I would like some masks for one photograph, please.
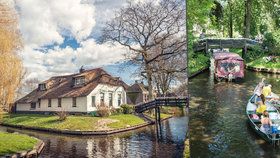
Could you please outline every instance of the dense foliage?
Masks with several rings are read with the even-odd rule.
[[[193,47],[193,43],[201,37],[215,37],[228,38],[230,37],[235,38],[244,37],[258,40],[264,44],[259,48],[254,48],[249,50],[248,57],[246,57],[246,61],[250,61],[253,59],[260,58],[264,56],[273,55],[279,56],[280,48],[280,1],[278,0],[238,0],[208,0],[202,1],[190,0],[188,3],[188,41],[189,45],[188,49],[189,57],[189,69],[190,73],[195,72],[201,68],[201,64],[207,65],[204,55],[194,55],[192,48]]]

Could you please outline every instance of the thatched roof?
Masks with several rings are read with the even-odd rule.
[[[93,91],[98,84],[105,84],[115,86],[122,86],[125,88],[129,87],[122,81],[117,77],[114,77],[108,74],[107,72],[100,68],[95,68],[97,69],[85,70],[79,73],[70,75],[60,76],[51,77],[51,78],[41,83],[46,85],[46,90],[39,90],[39,88],[36,89],[24,97],[18,100],[17,103],[26,103],[37,102],[39,98],[40,99],[64,98],[71,97],[76,97],[87,96],[92,91]],[[74,85],[74,79],[78,77],[84,77],[85,79],[85,83],[81,85]]]

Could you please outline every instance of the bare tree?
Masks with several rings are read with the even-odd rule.
[[[0,109],[2,108],[10,109],[13,102],[16,96],[16,91],[18,88],[22,79],[22,64],[21,60],[17,54],[17,51],[22,47],[21,38],[18,30],[17,23],[16,13],[14,9],[5,4],[0,3],[0,75],[1,73],[0,82]]]
[[[159,91],[157,92],[163,96],[166,96],[167,92],[170,90],[172,82],[173,84],[175,83],[183,80],[187,78],[186,74],[187,66],[186,62],[187,57],[186,50],[186,38],[184,33],[184,36],[177,36],[176,39],[175,39],[164,41],[159,45],[156,47],[152,54],[152,58],[153,60],[156,56],[157,58],[153,62],[152,67],[153,77],[153,81]],[[159,55],[162,54],[169,54],[171,55],[159,56]],[[173,44],[172,46],[170,45]]]
[[[37,79],[39,78],[32,78],[28,79],[25,79],[27,80],[23,81],[19,88],[17,92],[17,97],[20,98],[29,93],[38,87],[38,84],[41,82]]]
[[[149,94],[149,99],[152,99],[152,73],[153,75],[152,66],[153,62],[163,56],[171,55],[173,52],[166,51],[168,47],[172,47],[174,45],[184,45],[185,41],[174,40],[175,43],[169,43],[169,45],[165,45],[166,49],[160,53],[158,53],[155,57],[154,52],[154,48],[161,44],[165,41],[172,40],[176,36],[182,35],[185,31],[185,0],[162,0],[158,3],[151,0],[148,1],[142,2],[139,1],[135,3],[130,2],[128,5],[116,12],[115,17],[110,21],[107,24],[103,31],[103,41],[108,41],[115,42],[129,48],[130,52],[127,56],[129,60],[133,61],[139,64],[143,67],[142,75],[147,79]]]

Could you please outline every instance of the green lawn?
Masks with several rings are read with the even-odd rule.
[[[280,69],[280,58],[278,58],[276,62],[266,62],[263,58],[259,58],[259,59],[253,61],[247,64],[249,66],[255,67],[258,68],[269,68],[276,69]]]
[[[189,143],[189,139],[186,139],[185,143],[184,154],[184,158],[190,158],[190,150]]]
[[[114,115],[107,117],[103,117],[81,116],[68,116],[66,120],[64,121],[59,121],[57,116],[46,115],[28,114],[12,114],[10,115],[6,115],[3,119],[3,123],[14,125],[21,125],[29,127],[37,127],[57,129],[64,130],[66,129],[71,130],[77,130],[88,131],[99,130],[104,130],[104,126],[108,129],[123,128],[125,127],[139,124],[144,123],[144,120],[134,115],[130,114],[126,114]],[[102,129],[101,128],[102,125]]]
[[[8,154],[12,154],[20,151],[24,151],[33,149],[33,148],[38,142],[38,140],[34,138],[30,137],[26,135],[16,134],[1,132],[0,133],[0,156],[3,155],[1,156]]]

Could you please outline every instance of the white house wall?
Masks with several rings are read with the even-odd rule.
[[[51,99],[51,107],[48,107],[48,99],[41,99],[41,104],[39,108],[39,103],[36,104],[36,108],[35,109],[31,109],[31,104],[24,104],[18,103],[17,106],[17,111],[33,111],[46,112],[44,111],[51,112],[55,112],[64,110],[68,112],[87,112],[87,98],[85,97],[77,97],[76,100],[76,107],[73,107],[72,104],[72,98],[61,98],[61,107],[58,107],[58,99]]]
[[[101,84],[99,84],[88,96],[82,97],[76,97],[76,107],[72,107],[72,98],[61,98],[61,107],[58,107],[58,99],[51,99],[51,107],[48,107],[48,99],[41,99],[41,103],[40,108],[38,102],[36,103],[36,107],[35,109],[31,109],[31,104],[23,104],[19,103],[18,102],[16,111],[34,112],[38,111],[39,112],[55,112],[64,110],[68,112],[82,112],[87,113],[85,112],[97,111],[96,106],[92,107],[92,96],[95,96],[95,105],[100,105],[100,93],[102,92],[105,94],[104,99],[105,104],[109,106],[109,93],[112,92],[113,94],[113,107],[115,108],[119,108],[118,103],[118,94],[121,94],[122,96],[121,104],[125,104],[127,103],[126,98],[126,93],[123,87],[121,86],[113,86]]]
[[[118,94],[121,94],[122,96],[121,105],[124,104],[126,104],[126,93],[123,87],[121,86],[112,86],[103,84],[99,84],[87,97],[87,103],[88,112],[93,111],[97,111],[96,106],[94,107],[92,107],[92,96],[95,96],[95,105],[100,105],[100,101],[101,97],[100,93],[102,92],[105,94],[104,97],[104,101],[105,105],[109,105],[109,93],[113,93],[113,107],[115,108],[119,108],[118,103]]]

